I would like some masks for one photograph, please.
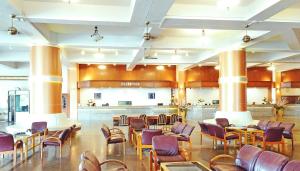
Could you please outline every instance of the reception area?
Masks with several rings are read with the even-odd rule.
[[[104,171],[160,171],[295,171],[300,170],[300,77],[300,22],[299,18],[300,2],[296,0],[275,0],[269,1],[247,0],[56,0],[2,0],[0,4],[0,63],[0,164],[0,170],[29,171]]]

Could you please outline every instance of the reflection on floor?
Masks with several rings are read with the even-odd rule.
[[[105,122],[107,124],[112,122],[110,118],[105,118],[100,121],[81,121],[82,125],[82,129],[72,141],[72,147],[64,146],[63,151],[63,155],[61,159],[59,159],[59,150],[55,151],[54,147],[47,147],[46,150],[43,163],[40,159],[39,150],[33,155],[29,152],[29,157],[27,161],[19,162],[19,159],[17,166],[12,169],[12,157],[0,158],[0,170],[3,171],[7,170],[26,171],[41,171],[39,170],[48,171],[77,171],[80,159],[79,157],[82,152],[86,150],[89,150],[96,154],[99,160],[112,159],[116,159],[123,160],[128,166],[131,171],[144,171],[149,170],[149,158],[147,152],[143,153],[148,157],[144,157],[143,160],[139,160],[133,147],[127,143],[126,156],[122,156],[122,150],[121,145],[109,145],[109,155],[105,156],[106,147],[104,143],[105,142],[102,134],[100,131],[101,124]],[[219,145],[217,149],[213,149],[211,140],[204,138],[203,145],[200,145],[199,131],[199,127],[197,124],[195,131],[193,132],[192,139],[193,144],[191,152],[192,156],[192,160],[196,160],[208,164],[208,162],[213,156],[223,153],[223,146]],[[291,149],[291,142],[287,140],[286,151],[283,153],[287,155],[292,159],[300,159],[300,123],[299,125],[300,117],[286,117],[282,120],[296,123],[296,127],[294,128],[295,140],[295,148],[293,152]],[[229,154],[235,155],[236,151],[231,144],[229,148]],[[6,123],[0,122],[0,131],[5,129]],[[273,120],[273,118],[254,118],[257,119],[269,119]],[[127,127],[120,128],[127,132]]]

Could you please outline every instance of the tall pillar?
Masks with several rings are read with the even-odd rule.
[[[30,113],[36,115],[61,114],[62,110],[62,71],[60,59],[60,49],[56,47],[46,46],[33,46],[31,50],[30,65]]]
[[[250,112],[247,111],[247,100],[246,96],[247,80],[246,55],[245,50],[234,50],[221,53],[219,57],[219,62],[220,68],[219,79],[220,105],[219,110],[216,114],[216,118],[228,118],[230,122],[236,125],[247,125],[251,123],[252,119]]]
[[[68,68],[68,93],[70,97],[70,118],[74,120],[78,120],[78,112],[77,112],[79,100],[79,90],[77,87],[78,75],[79,77],[78,71],[78,64],[73,64],[72,66]]]
[[[177,68],[176,72],[178,87],[178,95],[177,93],[178,99],[178,105],[185,105],[186,103],[186,94],[185,79],[185,71],[181,71],[177,69],[179,68]]]
[[[275,99],[274,103],[275,103],[281,100],[281,72],[276,72],[275,75]]]

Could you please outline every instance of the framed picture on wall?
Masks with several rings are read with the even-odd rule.
[[[148,99],[155,99],[155,93],[148,93]]]
[[[94,93],[94,99],[101,99],[101,93]]]

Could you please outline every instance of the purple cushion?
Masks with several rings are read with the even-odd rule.
[[[0,135],[0,152],[14,150],[14,139],[12,135],[4,132],[1,132]]]
[[[43,133],[42,132],[47,128],[47,122],[32,122],[31,130],[32,134],[39,132]]]
[[[300,161],[298,160],[293,160],[289,162],[288,162],[283,169],[283,171],[299,171],[300,169]]]
[[[196,126],[192,126],[187,124],[181,133],[181,134],[186,136],[190,136],[193,131],[195,127]]]
[[[227,118],[216,118],[215,121],[216,119],[216,124],[224,128],[229,126],[229,122]]]
[[[253,170],[253,168],[258,157],[262,152],[262,149],[259,148],[254,146],[248,145],[244,145],[239,151],[238,153],[235,161],[236,165],[246,170]]]
[[[177,140],[180,141],[189,141],[190,139],[190,137],[189,136],[179,135],[178,137],[177,135]]]
[[[208,128],[207,127],[205,123],[201,122],[198,121],[198,123],[201,129],[201,132],[205,134],[209,134]]]
[[[182,123],[180,123],[174,133],[179,134],[181,134],[184,129],[186,126],[186,124]]]
[[[256,162],[254,167],[254,171],[281,171],[282,169],[288,161],[288,157],[285,156],[281,154],[273,152],[267,151],[263,151],[259,156]]]
[[[160,129],[143,129],[142,132],[142,144],[145,145],[152,145],[152,138],[155,136],[162,135],[162,130]]]
[[[111,135],[109,128],[105,126],[104,125],[101,129],[102,132],[105,138],[108,139]]]
[[[158,163],[167,162],[177,162],[186,161],[185,158],[180,155],[174,155],[172,156],[157,156],[157,159]]]
[[[62,143],[68,138],[70,133],[70,129],[64,129],[66,130],[62,130],[64,131],[60,134],[58,138],[62,141]]]
[[[262,120],[258,122],[260,123],[257,124],[258,129],[262,130],[266,130],[267,127],[270,121],[266,120]]]
[[[265,138],[267,142],[277,142],[282,140],[282,137],[284,128],[280,127],[273,127],[269,128],[266,130],[264,136],[267,138]]]
[[[181,123],[182,122],[175,122],[171,128],[171,132],[175,133],[176,131],[176,130]]]
[[[178,141],[176,137],[172,136],[160,135],[161,136],[156,136],[152,138],[152,146],[153,150],[155,150],[158,156],[171,156],[178,155],[179,153]]]
[[[231,140],[240,138],[239,137],[239,136],[235,134],[229,136],[228,137],[227,135],[226,140]]]
[[[143,119],[135,118],[137,119],[131,119],[130,122],[130,127],[134,129],[135,130],[143,130],[141,129],[145,128],[145,123]]]

